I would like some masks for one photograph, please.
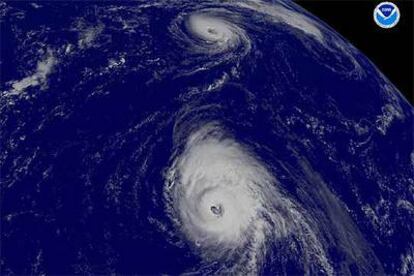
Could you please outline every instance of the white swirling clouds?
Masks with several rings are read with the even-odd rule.
[[[309,248],[309,252],[320,253],[323,259],[324,253],[311,229],[307,224],[302,214],[298,212],[293,202],[277,190],[276,180],[264,165],[245,147],[226,135],[217,124],[209,123],[188,137],[185,149],[175,157],[167,173],[166,180],[165,196],[167,200],[167,211],[179,229],[198,252],[208,260],[218,260],[229,259],[233,261],[232,271],[248,271],[256,274],[260,269],[269,244],[276,240],[283,239],[295,232],[302,237],[306,237],[303,247]]]
[[[236,48],[243,42],[248,42],[249,40],[247,36],[243,30],[232,23],[214,15],[204,14],[194,14],[189,17],[187,22],[187,26],[192,34],[197,37],[203,41],[203,47],[207,49],[212,53],[225,51]]]
[[[170,29],[175,39],[190,52],[209,55],[220,54],[224,53],[228,54],[232,53],[239,57],[249,52],[251,45],[251,41],[244,29],[240,26],[236,16],[233,14],[221,9],[204,9],[203,11],[197,12],[184,13],[174,21]]]

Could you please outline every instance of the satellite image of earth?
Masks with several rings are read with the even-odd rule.
[[[0,164],[1,178],[1,246],[0,263],[2,275],[161,275],[376,275],[387,274],[414,275],[414,166],[413,133],[414,108],[368,58],[328,25],[291,1],[232,0],[224,1],[145,1],[42,1],[38,2],[16,1],[1,2]]]

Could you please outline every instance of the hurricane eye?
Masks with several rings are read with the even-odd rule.
[[[208,27],[207,31],[211,34],[217,35],[218,34],[216,30],[214,28]]]
[[[211,212],[216,216],[219,217],[223,216],[224,212],[224,211],[223,207],[219,204],[215,205],[212,205],[210,208]]]

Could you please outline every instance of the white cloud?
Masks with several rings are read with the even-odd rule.
[[[37,63],[36,71],[31,75],[24,78],[20,80],[12,82],[12,89],[9,94],[19,94],[29,87],[47,84],[47,77],[52,71],[57,62],[55,57],[53,56],[51,51],[48,51],[46,58],[42,60]]]

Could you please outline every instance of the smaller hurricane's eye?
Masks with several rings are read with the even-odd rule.
[[[210,27],[206,30],[210,33],[213,34],[217,34],[216,30],[213,28]]]

